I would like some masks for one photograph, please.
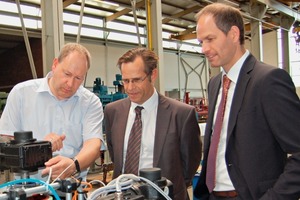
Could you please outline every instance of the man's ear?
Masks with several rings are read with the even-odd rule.
[[[52,70],[55,70],[58,64],[58,59],[56,58],[53,59]]]
[[[158,76],[158,69],[156,68],[152,70],[151,78],[151,82],[153,82],[153,84],[156,80]]]
[[[232,38],[234,42],[239,42],[240,36],[240,31],[238,27],[236,26],[232,26],[229,33]]]

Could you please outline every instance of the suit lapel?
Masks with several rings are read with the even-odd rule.
[[[208,115],[209,117],[207,121],[205,133],[205,144],[209,144],[210,144],[210,140],[212,132],[212,128],[214,116],[215,109],[217,101],[217,99],[219,91],[221,85],[221,81],[222,73],[220,73],[210,81],[209,88],[209,104]],[[206,146],[208,145],[204,145]]]
[[[169,104],[166,98],[159,94],[159,100],[157,112],[156,126],[155,133],[155,142],[154,147],[155,145],[154,152],[153,165],[154,167],[157,166],[160,155],[163,149],[163,145],[165,142],[166,137],[168,132],[170,121],[170,120],[172,112],[170,108],[169,110]]]
[[[232,101],[228,127],[227,144],[236,124],[237,119],[239,111],[240,111],[245,93],[247,88],[248,83],[250,79],[251,78],[250,73],[255,65],[256,59],[250,54],[243,64],[237,82]]]
[[[115,159],[122,160],[122,164],[123,162],[123,156],[124,142],[125,134],[129,112],[130,107],[131,103],[128,97],[127,100],[126,98],[118,109],[118,116],[115,118],[113,123],[116,123],[118,127],[116,136],[118,136],[114,139],[118,140],[118,144],[121,144],[113,148],[118,148],[118,149],[114,151],[118,152],[123,152],[117,155],[120,157]]]

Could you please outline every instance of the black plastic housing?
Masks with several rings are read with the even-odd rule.
[[[32,137],[32,132],[28,131],[24,132],[14,132],[14,139],[7,143],[0,143],[0,170],[10,169],[14,172],[30,171],[37,171],[39,167],[43,167],[45,162],[52,158],[52,147],[50,142],[46,141],[38,141]]]

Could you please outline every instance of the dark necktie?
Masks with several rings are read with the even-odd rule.
[[[215,186],[216,174],[216,160],[218,148],[223,121],[225,109],[227,98],[228,90],[231,82],[229,78],[225,75],[223,77],[223,85],[222,96],[220,104],[217,113],[214,129],[209,150],[207,165],[206,185],[207,185],[209,192],[212,192]]]
[[[130,134],[128,142],[126,158],[125,165],[125,173],[127,174],[131,173],[137,175],[138,175],[139,162],[140,152],[141,140],[142,130],[141,111],[144,108],[140,106],[137,106],[135,109],[136,115]]]

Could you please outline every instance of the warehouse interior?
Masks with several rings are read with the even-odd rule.
[[[192,0],[186,1],[162,1],[156,4],[145,1],[99,1],[95,0],[77,1],[63,1],[61,5],[44,2],[48,12],[53,14],[49,16],[42,16],[42,9],[40,0],[19,1],[20,5],[33,7],[38,10],[31,15],[25,12],[20,19],[15,2],[16,11],[6,10],[1,11],[2,16],[7,16],[1,26],[0,33],[0,42],[1,62],[4,68],[1,77],[0,87],[2,91],[8,91],[18,82],[34,77],[40,77],[46,74],[50,69],[53,57],[57,54],[59,47],[67,40],[92,43],[96,42],[103,46],[110,44],[135,45],[146,45],[158,52],[167,51],[178,53],[197,54],[201,52],[196,39],[195,30],[196,26],[194,16],[201,8],[212,2]],[[278,66],[282,66],[291,72],[300,69],[291,70],[295,62],[295,58],[291,58],[290,54],[295,54],[299,49],[299,2],[288,2],[275,1],[224,1],[224,2],[240,9],[244,15],[247,42],[246,46],[257,57],[264,62]],[[114,73],[111,79],[108,71],[101,75],[105,83],[112,87]],[[278,54],[278,48],[273,51],[267,45],[267,39],[272,37],[276,37],[270,43],[275,44],[282,49]],[[131,30],[116,30],[111,23],[129,25]],[[37,28],[27,27],[22,28],[21,18],[25,22],[30,20]],[[99,24],[84,23],[89,18],[100,18]],[[59,24],[60,16],[55,10],[63,9],[64,22]],[[95,77],[87,77],[88,87],[92,87]],[[159,84],[160,89],[164,94],[166,81],[161,76],[163,84]],[[83,33],[100,31],[98,38]],[[19,49],[18,59],[6,59],[7,57],[14,58],[14,52]],[[17,69],[20,63],[27,68],[21,72]],[[15,25],[10,25],[12,20],[21,20]],[[121,35],[116,39],[109,39],[114,35]],[[169,43],[160,49],[161,43]],[[107,63],[114,59],[106,57]],[[183,84],[177,84],[180,91]],[[159,55],[162,63],[164,59],[162,55]],[[278,31],[282,35],[279,41]],[[169,70],[162,70],[161,75]],[[127,42],[129,38],[135,42]],[[42,20],[46,21],[43,28]],[[274,52],[277,58],[274,62]],[[296,72],[293,76],[300,76]],[[173,90],[167,86],[166,90]],[[73,20],[67,19],[76,16]],[[68,26],[72,31],[67,31]],[[59,26],[55,30],[53,26]],[[189,48],[184,49],[187,44]],[[180,98],[185,95],[181,93]],[[49,12],[52,8],[54,12]],[[3,2],[12,3],[4,0]],[[150,23],[156,24],[151,26]],[[64,29],[64,33],[60,32]]]
[[[223,3],[237,8],[242,12],[244,19],[246,42],[245,46],[257,59],[288,71],[292,78],[296,87],[298,96],[300,97],[300,0],[294,0],[157,0],[60,0],[56,1],[40,0],[0,0],[0,116],[5,105],[6,99],[10,91],[16,84],[26,80],[44,77],[51,69],[53,58],[57,57],[60,49],[65,43],[76,42],[85,46],[90,52],[92,56],[92,64],[84,82],[84,86],[98,95],[103,105],[126,97],[119,85],[120,72],[116,65],[117,59],[129,49],[138,46],[144,46],[156,52],[159,57],[159,76],[155,88],[162,94],[195,106],[198,112],[200,131],[204,133],[208,102],[207,101],[207,85],[210,78],[219,73],[221,69],[211,68],[208,62],[203,54],[196,37],[196,27],[195,14],[207,5],[216,2]],[[102,152],[102,156],[90,168],[90,179],[97,179],[101,176],[101,181],[107,183],[111,177],[112,164],[107,152]],[[12,179],[12,175],[7,170],[1,173],[0,185]]]

